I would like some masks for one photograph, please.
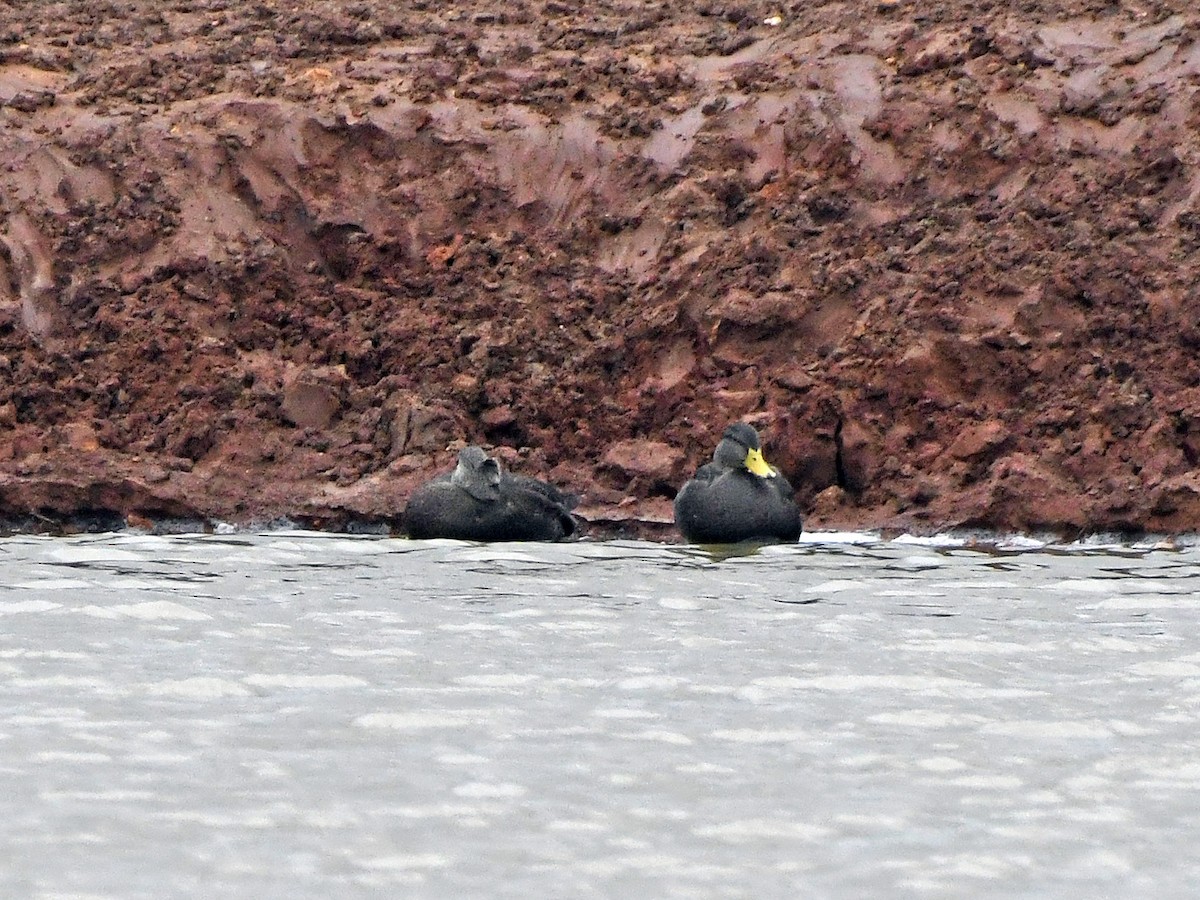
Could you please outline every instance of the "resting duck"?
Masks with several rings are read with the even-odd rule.
[[[517,476],[502,472],[498,461],[476,446],[468,446],[459,453],[456,467],[453,472],[441,475],[417,489],[410,498],[403,515],[404,530],[413,538],[451,538],[480,541],[556,541],[575,533],[575,521],[569,512],[577,500],[552,485],[531,477]]]
[[[693,478],[686,482],[675,498],[674,509],[676,524],[685,538],[692,543],[734,543],[753,540],[796,541],[802,532],[802,520],[788,480],[764,460],[756,430],[748,424],[737,422],[726,428],[710,462],[700,467]]]

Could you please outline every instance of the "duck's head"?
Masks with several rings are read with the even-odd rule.
[[[776,470],[768,464],[763,456],[757,431],[751,426],[742,422],[736,422],[727,427],[714,453],[714,461],[726,468],[743,468],[760,477],[770,478],[776,476]]]
[[[498,460],[488,457],[480,447],[468,446],[459,453],[456,467],[450,480],[477,500],[490,501],[498,499],[500,495],[501,472]]]

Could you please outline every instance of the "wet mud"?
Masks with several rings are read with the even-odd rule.
[[[413,487],[450,464],[464,441],[494,447],[512,470],[554,480],[578,492],[593,533],[670,537],[671,497],[734,418],[755,424],[771,460],[794,482],[810,527],[1193,531],[1200,528],[1200,98],[1200,16],[1188,2],[1004,2],[664,3],[320,3],[136,2],[11,4],[0,15],[0,518],[26,528],[78,522],[266,522],[281,517],[319,527],[393,527]]]

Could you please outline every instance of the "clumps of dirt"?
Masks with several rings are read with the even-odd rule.
[[[34,22],[10,9],[0,19],[0,517],[12,522],[266,521],[282,516],[324,527],[390,527],[413,486],[448,465],[464,441],[500,447],[513,468],[559,479],[581,493],[597,533],[669,534],[670,497],[734,418],[753,421],[819,527],[1193,530],[1200,526],[1200,380],[1195,366],[1200,198],[1195,12],[1179,1],[1124,8],[1101,2],[839,3],[539,3],[519,10],[480,0],[457,4],[236,4],[218,0],[52,5]]]

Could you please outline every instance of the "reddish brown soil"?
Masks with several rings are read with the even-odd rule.
[[[517,471],[545,476],[581,492],[595,533],[669,534],[670,498],[732,418],[747,418],[763,431],[768,457],[794,479],[812,527],[1200,530],[1200,42],[1193,2],[938,0],[855,2],[382,2],[124,1],[5,4],[0,11],[0,514],[11,525],[174,518],[252,523],[283,516],[324,527],[394,522],[412,486],[448,465],[463,440],[497,446]]]

